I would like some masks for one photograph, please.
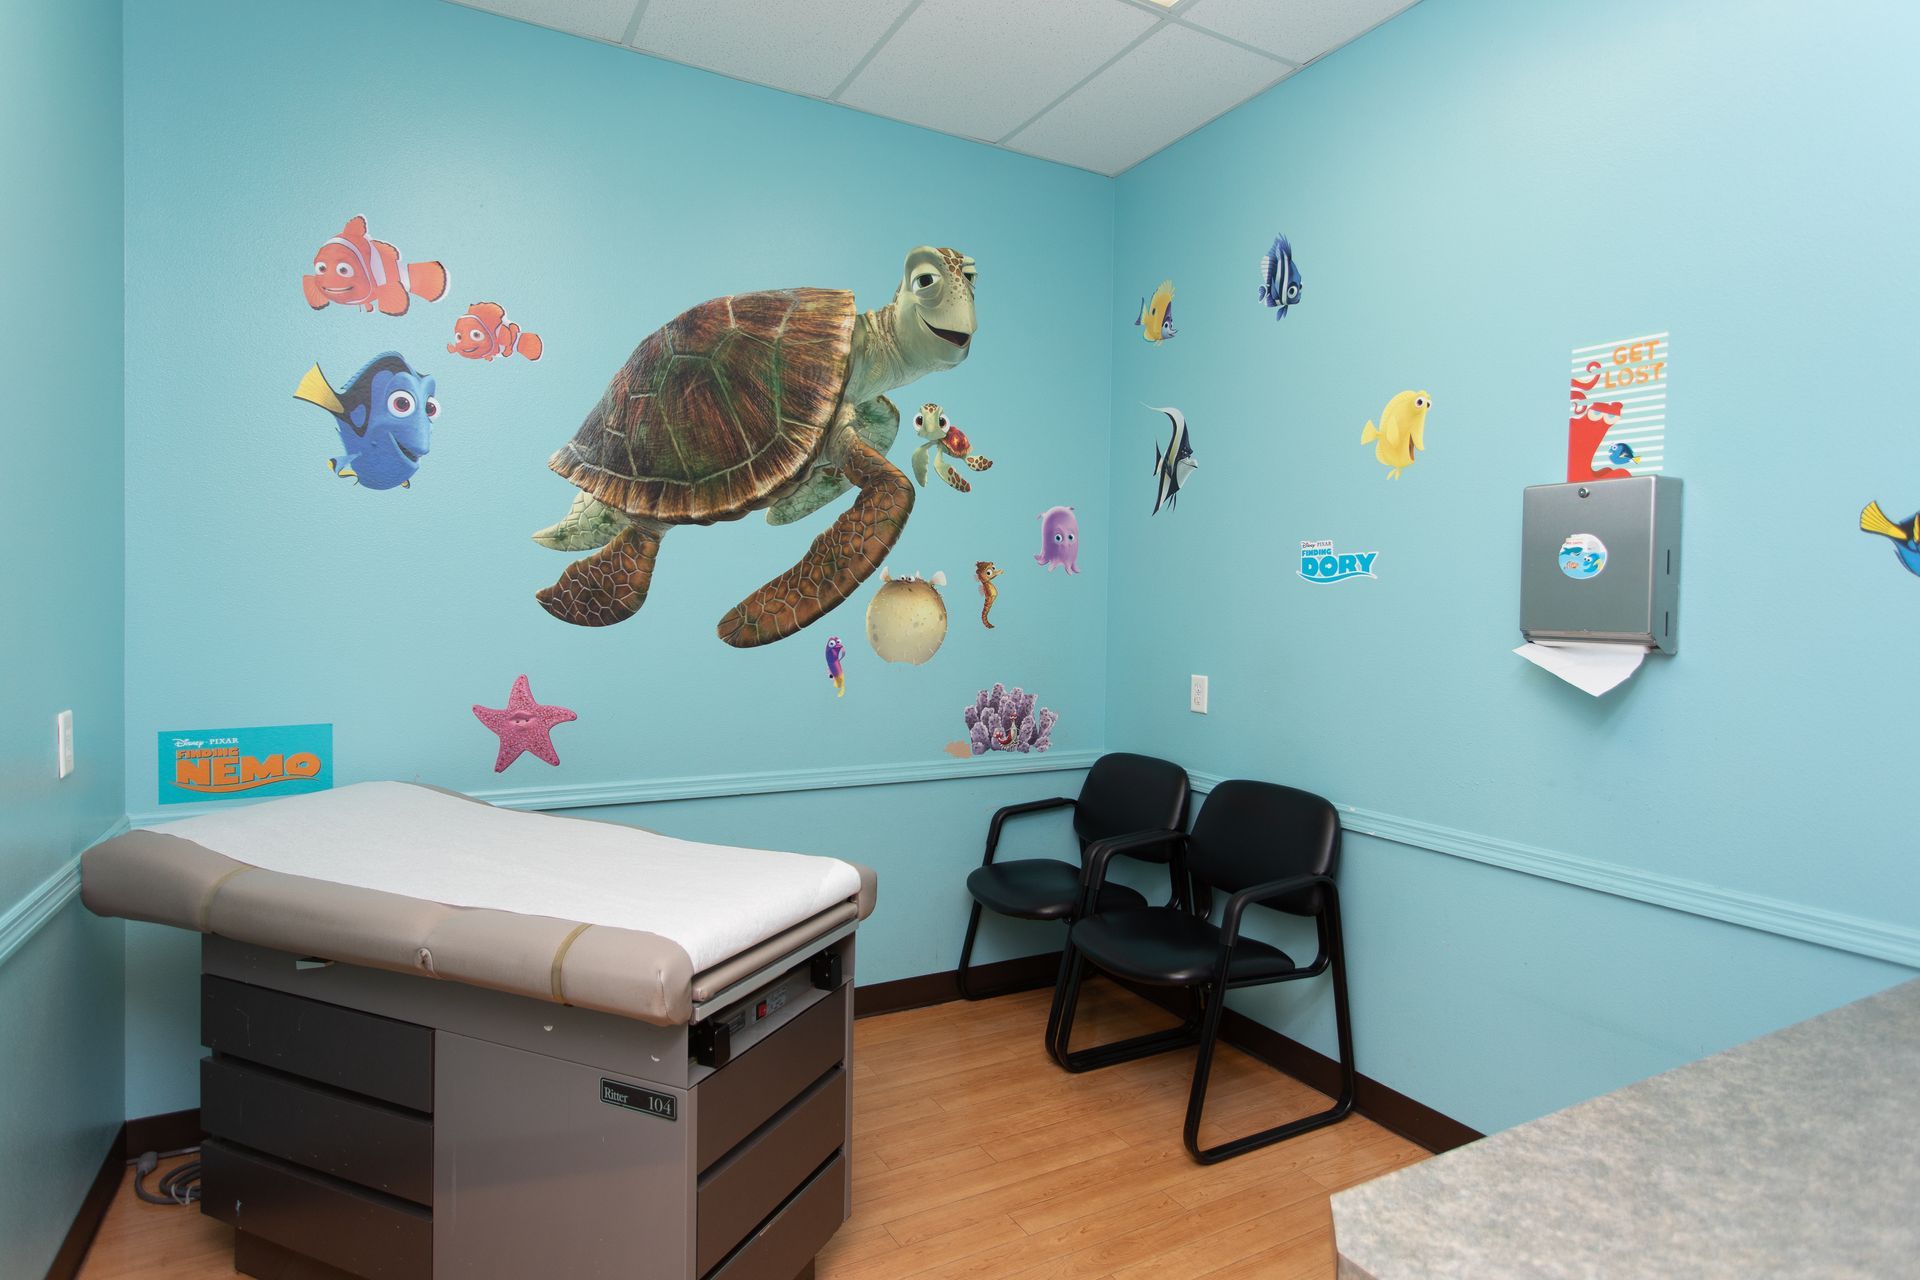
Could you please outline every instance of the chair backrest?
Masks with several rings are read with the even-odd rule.
[[[1187,772],[1179,766],[1161,759],[1128,753],[1113,753],[1101,756],[1091,768],[1081,790],[1074,815],[1074,828],[1083,846],[1098,840],[1149,830],[1179,831],[1185,828],[1190,792]],[[1166,852],[1142,851],[1138,856],[1164,862]]]
[[[1213,788],[1195,821],[1186,862],[1195,881],[1231,894],[1256,884],[1302,875],[1335,875],[1339,856],[1341,828],[1336,810],[1327,800],[1311,793],[1271,783],[1230,779]],[[1323,893],[1312,890],[1263,904],[1299,915],[1314,915],[1320,910]]]

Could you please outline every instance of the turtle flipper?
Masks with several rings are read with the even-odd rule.
[[[768,509],[767,518],[769,524],[784,525],[801,519],[833,501],[853,487],[847,477],[834,467],[814,471],[808,480]],[[857,435],[882,455],[886,454],[896,439],[900,422],[898,409],[888,398],[881,396],[854,406],[853,423]]]
[[[847,476],[860,490],[859,499],[816,539],[800,562],[749,596],[721,619],[716,630],[722,640],[735,647],[754,647],[789,637],[843,603],[880,565],[903,531],[914,502],[914,489],[909,479],[862,439],[848,442],[844,467]]]
[[[965,459],[965,463],[971,469],[977,471],[987,471],[993,466],[992,460],[977,454],[970,454]]]
[[[576,495],[566,516],[560,521],[531,535],[536,542],[556,550],[578,552],[596,549],[606,545],[631,520],[627,515],[599,501],[583,491]]]
[[[943,467],[940,472],[948,484],[961,493],[971,492],[971,484],[955,470],[949,467]]]
[[[574,625],[596,627],[622,622],[639,611],[648,594],[662,529],[634,524],[622,529],[603,549],[570,565],[553,585],[535,594],[537,601],[553,616]]]
[[[924,444],[912,452],[912,463],[915,477],[918,484],[922,487],[926,486],[928,473],[928,455],[932,446]]]

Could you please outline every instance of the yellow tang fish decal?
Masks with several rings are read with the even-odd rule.
[[[1144,340],[1156,344],[1177,334],[1172,322],[1171,306],[1175,288],[1169,279],[1160,284],[1149,300],[1143,298],[1139,315],[1135,322],[1136,327],[1142,327]]]

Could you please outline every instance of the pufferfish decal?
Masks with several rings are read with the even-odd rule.
[[[343,453],[328,459],[334,475],[375,491],[409,486],[431,447],[431,431],[441,412],[434,377],[415,370],[401,353],[389,351],[372,358],[345,386],[335,390],[316,363],[307,371],[294,392],[295,398],[321,407],[333,416]]]

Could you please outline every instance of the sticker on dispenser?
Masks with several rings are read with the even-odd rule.
[[[1566,537],[1559,551],[1558,563],[1563,575],[1576,580],[1590,580],[1600,575],[1605,569],[1608,553],[1604,544],[1597,536],[1586,533],[1578,533]]]
[[[1332,540],[1317,540],[1300,542],[1300,568],[1297,575],[1307,581],[1319,584],[1331,584],[1359,577],[1376,578],[1373,567],[1378,551],[1336,553]]]

